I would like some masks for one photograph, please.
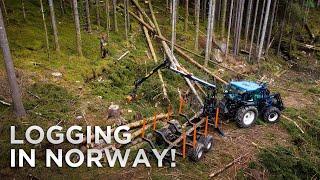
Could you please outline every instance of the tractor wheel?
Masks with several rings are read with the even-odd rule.
[[[205,138],[205,136],[201,136],[199,140],[198,141],[204,145],[204,152],[207,152],[211,150],[214,145],[214,141],[213,136],[209,135],[208,134]]]
[[[190,159],[191,160],[195,162],[197,162],[203,157],[204,153],[204,146],[201,142],[197,142],[196,147],[194,148],[190,148],[188,151],[188,156]]]
[[[267,122],[271,123],[275,123],[279,121],[280,119],[281,112],[280,111],[277,107],[270,107],[264,112],[263,117],[263,119]]]
[[[243,128],[247,128],[251,126],[255,123],[256,120],[258,115],[258,111],[256,107],[252,106],[250,106],[240,107],[236,114],[236,121],[239,127]]]

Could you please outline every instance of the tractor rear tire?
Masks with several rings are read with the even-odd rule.
[[[190,159],[191,160],[195,162],[201,161],[199,160],[203,157],[204,153],[204,144],[200,143],[202,142],[198,142],[197,141],[196,146],[195,148],[190,148],[188,151],[188,156]]]
[[[214,141],[213,136],[209,135],[208,134],[205,138],[205,136],[201,136],[198,141],[204,145],[204,152],[208,152],[212,149],[214,145]]]
[[[266,109],[263,115],[263,118],[265,122],[271,123],[275,123],[279,121],[280,120],[281,112],[277,107],[268,107],[270,108]]]
[[[236,116],[235,121],[236,119],[237,125],[241,128],[247,128],[253,125],[257,119],[258,115],[258,111],[256,107],[252,106],[245,106],[240,108],[239,108],[236,114]]]

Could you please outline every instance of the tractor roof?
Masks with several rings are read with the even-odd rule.
[[[231,80],[230,85],[242,91],[254,91],[262,87],[262,86],[255,82],[249,81],[232,81]]]

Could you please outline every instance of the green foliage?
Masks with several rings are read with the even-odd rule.
[[[275,147],[275,148],[264,150],[259,154],[260,161],[263,165],[271,174],[270,179],[305,179],[320,178],[320,168],[319,164],[315,164],[307,157],[302,157],[302,158],[295,156],[292,150],[286,147]]]

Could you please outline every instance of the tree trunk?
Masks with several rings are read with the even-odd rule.
[[[278,57],[280,54],[280,50],[281,44],[283,33],[284,28],[285,24],[285,17],[287,12],[288,6],[288,4],[289,0],[287,0],[286,3],[286,4],[283,17],[281,23],[280,33],[278,42],[277,53]]]
[[[7,11],[5,2],[3,1],[5,0],[1,0],[2,7],[4,12],[5,17],[7,22],[9,22],[9,19]]]
[[[86,29],[88,33],[91,33],[92,31],[90,16],[90,9],[89,0],[85,0],[85,13],[86,19],[85,17],[86,21]]]
[[[188,25],[189,11],[189,0],[185,0],[185,14],[184,29],[186,33],[188,30]]]
[[[196,28],[195,43],[195,50],[198,51],[199,37],[199,22],[200,18],[199,20],[200,16],[200,0],[196,0],[195,7],[195,12]]]
[[[96,0],[96,21],[99,28],[101,24],[100,19],[100,0]]]
[[[177,14],[176,16],[177,12],[177,3],[176,5],[177,1],[176,3],[177,0],[172,0],[172,15],[171,20],[172,30],[171,34],[172,32],[171,41],[171,50],[173,54],[174,50],[174,46],[176,39],[176,22]]]
[[[249,54],[249,62],[252,62],[250,61],[251,59],[252,54],[251,51],[252,53],[252,48],[253,44],[255,31],[257,16],[258,11],[259,7],[259,0],[257,0],[255,10],[254,20],[252,29],[251,34],[251,40]]]
[[[53,0],[48,0],[50,12],[51,18],[52,27],[53,31],[54,38],[55,50],[58,52],[60,52],[60,47],[58,37],[58,32],[56,22],[55,13],[54,9]]]
[[[124,0],[124,8],[125,6],[124,10],[125,24],[125,32],[127,44],[128,42],[128,0]]]
[[[109,37],[110,29],[111,28],[110,23],[111,25],[110,20],[110,11],[109,4],[109,0],[106,0],[105,5],[106,20],[106,29],[108,37]]]
[[[209,13],[208,17],[207,34],[206,44],[205,53],[205,59],[204,66],[206,67],[210,58],[211,52],[212,39],[213,29],[214,20],[215,6],[215,2],[214,0],[210,0],[209,3]]]
[[[3,54],[3,57],[6,70],[7,73],[10,90],[13,103],[13,108],[14,112],[17,117],[22,117],[26,115],[26,113],[22,102],[19,85],[18,85],[14,67],[10,51],[9,45],[5,28],[1,8],[0,9],[0,42]]]
[[[203,0],[202,14],[202,20],[205,21],[206,20],[207,10],[207,0]]]
[[[227,0],[222,0],[221,4],[222,8],[220,9],[222,9],[221,16],[221,25],[220,23],[221,31],[221,36],[224,40],[225,38],[224,39],[225,34],[225,30],[226,18],[226,14]]]
[[[61,14],[64,15],[65,13],[64,0],[60,0],[60,6]]]
[[[271,19],[269,27],[268,37],[266,47],[266,53],[265,53],[267,56],[269,48],[271,46],[269,46],[271,39],[273,25],[275,14],[276,7],[277,3],[277,0],[274,0],[274,4],[273,5]]]
[[[226,55],[228,54],[229,44],[230,35],[232,23],[233,10],[234,12],[233,8],[234,4],[234,0],[231,0],[230,9],[229,17],[228,28],[227,40],[226,47]]]
[[[45,32],[46,45],[46,49],[48,57],[48,59],[50,59],[49,48],[49,43],[48,32],[46,22],[44,11],[43,4],[42,0],[40,0],[40,4],[42,16],[43,23]]]
[[[24,0],[21,0],[22,7],[23,17],[25,21],[26,19],[26,14],[25,9]]]
[[[83,56],[82,52],[81,41],[80,25],[79,16],[78,9],[77,0],[73,0],[73,7],[74,19],[75,23],[76,35],[76,40],[77,48],[78,56]]]
[[[247,12],[246,22],[245,31],[245,49],[247,49],[247,44],[249,31],[251,19],[252,4],[252,0],[249,0],[249,6]]]
[[[261,10],[261,14],[259,26],[258,34],[257,39],[256,46],[259,47],[259,43],[261,31],[261,29],[263,21],[264,14],[265,8],[266,0],[264,0],[263,3],[263,5]],[[256,52],[258,52],[258,48],[257,47]]]
[[[268,0],[265,14],[264,22],[262,32],[259,46],[258,59],[258,63],[259,63],[261,58],[262,52],[263,47],[265,39],[265,35],[267,26],[268,19],[270,8],[271,0]]]
[[[114,23],[113,21],[114,25],[114,28],[115,32],[118,32],[117,17],[116,12],[117,0],[113,0],[113,15]]]

